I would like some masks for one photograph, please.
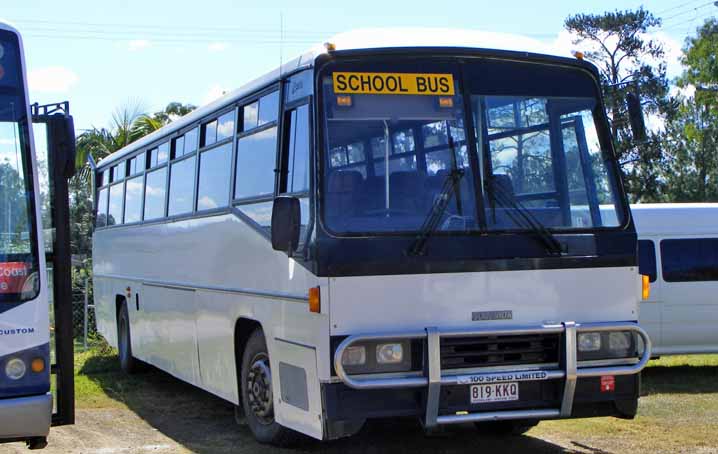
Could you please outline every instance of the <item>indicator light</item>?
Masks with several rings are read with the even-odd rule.
[[[440,97],[439,100],[439,106],[442,108],[452,108],[454,104],[453,103],[453,98],[449,97]]]
[[[641,275],[642,283],[642,299],[647,301],[650,297],[650,277],[647,275]]]
[[[352,105],[352,100],[351,96],[337,96],[337,104],[338,106],[347,107],[351,107]]]
[[[31,364],[31,368],[32,372],[37,373],[43,372],[45,369],[45,362],[43,358],[36,358],[32,360]]]
[[[321,312],[320,287],[314,287],[309,289],[309,308],[310,312],[317,313]]]

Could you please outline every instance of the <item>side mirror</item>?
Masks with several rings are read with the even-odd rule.
[[[297,249],[299,242],[301,219],[301,211],[299,199],[295,197],[285,196],[281,196],[274,199],[272,212],[271,227],[271,236],[272,246],[274,250],[282,251],[290,254]]]
[[[647,136],[643,114],[639,98],[635,93],[628,93],[626,96],[626,102],[632,131],[634,140],[641,142],[646,140]]]

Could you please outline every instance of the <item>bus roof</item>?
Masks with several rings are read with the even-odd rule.
[[[16,34],[17,35],[19,35],[19,31],[8,21],[2,18],[0,18],[0,30],[3,30],[12,32]]]
[[[540,41],[520,35],[482,31],[433,28],[380,28],[376,29],[363,29],[337,34],[326,41],[335,45],[337,52],[366,49],[417,48],[461,48],[520,52],[526,55],[531,54],[558,57],[569,57],[555,47],[545,44]],[[103,159],[98,163],[98,167],[105,167],[131,154],[176,131],[184,128],[220,109],[237,101],[278,80],[281,75],[312,67],[317,57],[327,52],[323,43],[314,46],[299,56],[277,68],[204,106],[200,107],[154,132],[128,145]],[[567,62],[576,59],[565,58]]]
[[[631,204],[631,210],[639,238],[649,235],[669,235],[714,234],[718,233],[718,204],[712,203],[659,203],[657,204]]]

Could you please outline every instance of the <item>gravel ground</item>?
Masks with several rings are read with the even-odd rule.
[[[501,439],[479,437],[473,426],[452,428],[450,433],[438,436],[426,437],[418,425],[408,421],[375,422],[356,437],[330,443],[308,442],[293,449],[281,449],[263,446],[256,443],[246,427],[236,426],[229,407],[225,416],[202,421],[162,417],[152,421],[145,420],[127,408],[89,409],[78,411],[76,425],[54,428],[49,439],[49,445],[42,454],[80,453],[84,454],[215,453],[260,453],[264,454],[299,453],[335,454],[422,453],[504,452],[521,453],[607,453],[604,449],[593,447],[588,440],[574,441],[569,438],[546,439],[530,435]],[[21,443],[0,446],[0,453],[17,454],[28,452]]]

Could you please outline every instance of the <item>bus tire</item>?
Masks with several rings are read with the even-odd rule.
[[[139,361],[134,358],[132,354],[131,337],[129,317],[126,302],[122,302],[118,314],[118,319],[117,323],[118,329],[118,353],[121,370],[128,374],[133,374],[140,371],[140,366]]]
[[[497,421],[479,422],[475,423],[476,428],[482,435],[505,436],[519,436],[524,434],[534,427],[538,425],[539,421],[537,420],[503,420]]]
[[[262,329],[257,327],[248,339],[242,356],[241,371],[241,400],[246,422],[255,438],[258,442],[280,446],[288,446],[298,441],[300,437],[298,433],[278,424],[274,417],[272,386],[268,352]]]

